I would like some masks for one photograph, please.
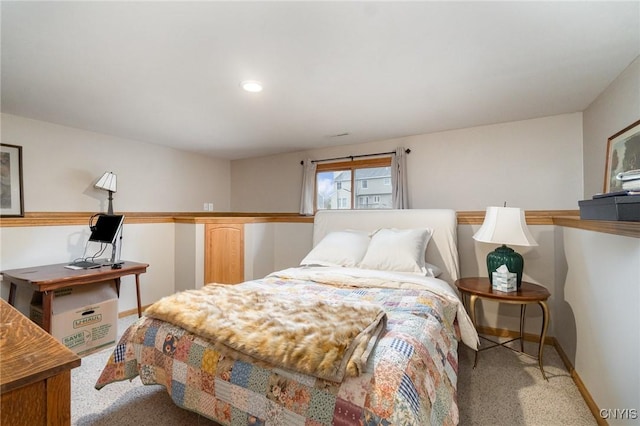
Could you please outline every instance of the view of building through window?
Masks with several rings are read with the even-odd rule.
[[[336,170],[318,171],[316,175],[316,205],[318,210],[327,209],[392,209],[391,166],[354,168],[345,170]]]

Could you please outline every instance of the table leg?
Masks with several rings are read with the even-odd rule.
[[[525,322],[526,304],[521,304],[520,323],[520,340],[521,352],[524,352],[524,334]]]
[[[478,296],[474,295],[470,295],[469,298],[469,311],[471,319],[473,326],[477,329],[476,325],[475,308],[476,303],[478,298]],[[476,368],[477,365],[479,348],[477,349],[475,353],[474,364],[473,368]]]
[[[138,316],[140,319],[142,313],[140,295],[140,284],[139,275],[141,274],[135,274],[136,287],[137,303]]]
[[[544,371],[543,364],[543,357],[544,343],[549,321],[549,310],[546,301],[540,301],[539,304],[543,312],[543,320],[541,333],[539,345],[538,355],[539,367],[542,373],[544,379],[548,381],[548,379]]]

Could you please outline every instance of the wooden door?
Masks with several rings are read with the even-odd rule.
[[[205,224],[205,284],[214,283],[234,284],[244,281],[244,224]]]

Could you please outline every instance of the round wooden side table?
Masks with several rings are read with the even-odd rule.
[[[504,345],[516,340],[520,340],[520,353],[527,355],[524,351],[524,330],[526,306],[529,304],[538,304],[541,308],[543,313],[542,330],[541,328],[537,360],[544,379],[548,380],[544,371],[543,364],[543,355],[544,341],[550,319],[550,313],[546,302],[550,295],[549,291],[544,287],[539,285],[523,281],[519,290],[514,292],[502,292],[497,290],[493,290],[490,282],[487,277],[469,277],[459,279],[454,283],[461,293],[463,302],[468,309],[473,323],[477,328],[475,312],[475,305],[478,299],[484,299],[494,301],[500,303],[517,304],[521,305],[520,320],[520,336],[505,342],[500,343],[489,339],[495,345],[485,348],[479,349],[475,355],[474,368],[476,367],[478,358],[478,352],[498,346],[503,346],[509,349],[516,350]],[[467,305],[465,300],[468,295],[469,300]]]

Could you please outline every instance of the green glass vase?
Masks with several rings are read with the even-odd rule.
[[[500,266],[505,265],[511,273],[516,273],[517,277],[517,289],[521,287],[524,262],[523,258],[521,255],[505,245],[503,245],[487,255],[487,263],[488,275],[492,283],[493,281],[493,274]]]

